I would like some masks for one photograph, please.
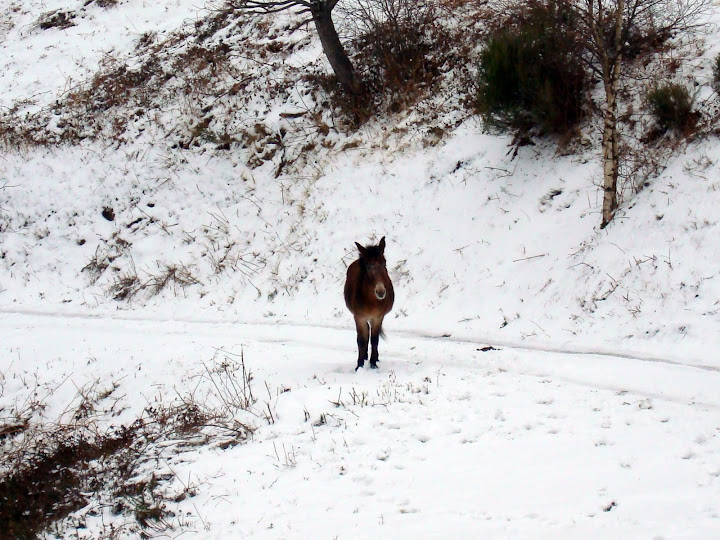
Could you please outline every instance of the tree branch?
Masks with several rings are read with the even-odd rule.
[[[256,13],[269,14],[281,12],[296,6],[304,8],[303,11],[311,10],[317,3],[306,0],[237,0],[230,3],[232,8]]]

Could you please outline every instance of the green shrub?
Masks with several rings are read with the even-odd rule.
[[[697,114],[693,112],[693,100],[689,92],[683,85],[675,83],[669,83],[654,87],[649,91],[646,97],[650,112],[656,121],[658,128],[662,131],[670,130],[685,131],[695,123]]]
[[[504,26],[493,32],[480,58],[476,108],[488,124],[500,128],[527,131],[538,128],[545,133],[567,133],[582,117],[587,75],[581,60],[581,46],[574,33],[571,14],[556,5],[532,2],[523,4]]]

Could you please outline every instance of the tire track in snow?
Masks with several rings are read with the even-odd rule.
[[[489,341],[428,335],[421,332],[395,331],[381,353],[381,374],[393,371],[404,376],[429,371],[454,373],[464,372],[480,377],[498,370],[507,371],[518,377],[561,381],[573,385],[671,402],[694,408],[720,410],[720,398],[716,390],[720,384],[720,371],[714,366],[701,366],[679,362],[673,359],[641,358],[620,354],[599,354],[595,351],[578,352],[562,348],[503,342],[490,342],[500,350],[489,353],[478,352],[479,347]],[[0,310],[0,335],[21,336],[29,332],[42,338],[43,334],[69,333],[82,343],[101,344],[107,335],[116,343],[129,343],[124,349],[131,357],[139,336],[155,337],[150,348],[139,346],[144,355],[168,339],[196,352],[198,344],[221,352],[228,347],[287,345],[305,357],[318,359],[315,369],[325,370],[328,375],[352,376],[356,356],[354,331],[346,327],[295,324],[287,322],[275,323],[250,323],[203,318],[166,318],[135,313],[111,314],[58,313]],[[380,380],[368,372],[348,379],[359,383]],[[13,338],[5,341],[23,349],[22,341]]]
[[[483,340],[461,337],[455,338],[407,331],[405,334],[423,339],[441,340],[480,346],[485,345],[515,350],[523,350],[533,352],[541,352],[565,355],[606,357],[616,359],[666,364],[720,373],[720,366],[703,364],[701,360],[695,360],[688,362],[635,351],[615,351],[601,347],[582,347],[569,344],[563,347],[550,344],[534,343],[525,343],[521,341],[507,340],[498,340],[491,338]]]
[[[526,342],[518,340],[504,340],[486,336],[476,337],[447,335],[408,330],[393,330],[390,337],[395,336],[403,338],[428,340],[437,343],[448,343],[478,347],[485,346],[522,351],[548,353],[571,356],[591,357],[595,356],[623,360],[663,364],[720,373],[720,366],[710,365],[697,358],[685,360],[635,351],[619,350],[603,347],[585,347],[569,344],[561,346],[550,343],[534,342]],[[247,329],[255,327],[264,329],[282,327],[298,330],[329,330],[346,333],[354,331],[347,325],[336,325],[324,324],[312,325],[286,321],[251,321],[188,317],[172,318],[137,315],[133,313],[113,315],[71,312],[46,312],[41,310],[23,309],[12,310],[0,309],[0,315],[34,316],[46,319],[72,319],[167,324],[181,324],[219,327],[224,326],[239,327]],[[288,337],[279,339],[256,339],[261,342],[283,342],[303,343],[307,345],[323,345],[320,341],[300,340],[295,337]]]

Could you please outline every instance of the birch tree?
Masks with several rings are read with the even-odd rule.
[[[257,13],[271,14],[288,10],[292,8],[300,8],[300,13],[310,13],[321,42],[323,50],[335,75],[346,91],[355,94],[361,93],[362,84],[340,40],[332,18],[332,12],[339,0],[232,0],[231,5],[236,9]]]
[[[640,51],[646,50],[682,32],[686,32],[702,24],[701,18],[710,4],[710,0],[560,0],[576,15],[590,67],[600,78],[604,88],[602,144],[603,184],[602,229],[610,223],[618,207],[617,193],[620,159],[620,134],[618,128],[618,96],[624,69]]]

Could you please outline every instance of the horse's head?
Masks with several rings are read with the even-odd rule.
[[[369,281],[374,287],[374,294],[378,300],[384,300],[387,294],[386,283],[389,283],[389,278],[386,267],[386,261],[384,256],[385,242],[385,237],[383,237],[377,246],[369,246],[365,247],[356,242],[360,256],[360,262],[366,274]]]

